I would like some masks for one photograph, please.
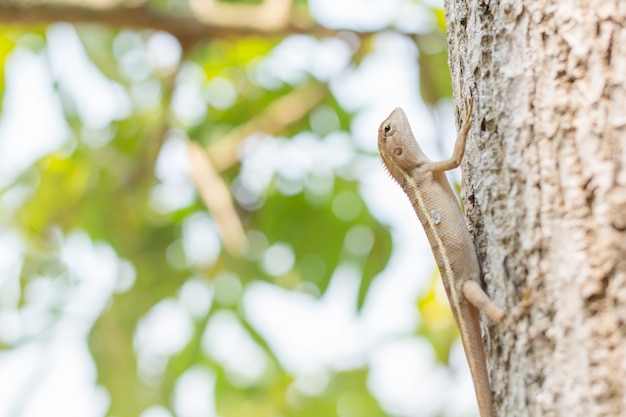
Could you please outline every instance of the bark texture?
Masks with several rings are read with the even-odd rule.
[[[469,222],[481,256],[487,289],[496,302],[508,309],[504,325],[495,326],[483,320],[496,413],[500,416],[626,416],[626,2],[622,0],[507,0],[501,1],[445,0],[450,62],[457,104],[471,94],[475,99],[474,122],[463,167],[465,203]]]

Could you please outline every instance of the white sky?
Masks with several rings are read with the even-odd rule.
[[[245,291],[243,305],[247,318],[268,341],[284,367],[297,376],[296,389],[314,394],[324,389],[328,372],[370,365],[368,387],[388,412],[401,416],[433,415],[443,410],[449,415],[465,415],[476,408],[469,372],[459,343],[453,352],[452,372],[435,364],[431,344],[411,335],[417,321],[414,299],[427,285],[435,265],[424,236],[406,197],[375,160],[363,160],[357,173],[363,198],[375,217],[392,228],[395,250],[385,271],[374,281],[361,316],[354,314],[359,275],[350,263],[338,267],[328,291],[321,299],[264,283],[251,284]],[[106,390],[95,386],[96,370],[86,343],[87,334],[113,293],[128,289],[136,278],[131,264],[117,256],[106,243],[93,243],[82,231],[65,238],[63,259],[79,284],[69,294],[60,322],[50,331],[15,350],[0,353],[0,416],[104,416],[108,402]],[[0,120],[0,186],[7,183],[43,155],[68,144],[68,132],[51,80],[59,81],[76,101],[78,114],[93,131],[104,130],[111,120],[127,114],[134,99],[92,67],[69,25],[56,25],[49,30],[49,55],[18,48],[7,61],[4,111]],[[357,69],[346,70],[347,50],[335,40],[319,42],[307,37],[292,37],[271,54],[263,68],[275,82],[295,82],[308,70],[321,79],[330,80],[333,93],[345,108],[358,111],[349,132],[360,148],[375,153],[377,126],[394,107],[404,107],[426,153],[438,159],[434,126],[418,95],[415,45],[398,35],[387,33],[376,37],[375,50]],[[212,287],[202,278],[188,280],[177,298],[162,301],[139,323],[135,340],[140,376],[149,379],[159,375],[169,356],[179,351],[191,337],[193,318],[202,316],[213,302],[226,306],[242,287],[236,275],[220,276]],[[52,320],[46,308],[59,301],[60,293],[43,278],[26,287],[31,302],[20,316],[14,309],[19,292],[20,243],[9,226],[0,227],[0,335],[8,341],[35,335]],[[348,137],[338,135],[321,142],[304,137],[289,141],[280,139],[255,142],[255,152],[247,152],[242,171],[251,170],[250,182],[281,171],[298,180],[298,168],[323,165],[330,173],[342,165],[341,152],[350,152]],[[432,23],[419,5],[399,0],[310,0],[312,16],[328,26],[377,29],[396,21],[405,29],[418,22],[413,31],[427,30]],[[212,319],[203,338],[203,350],[224,364],[230,377],[243,387],[255,382],[262,374],[266,354],[254,344],[233,315],[221,312]],[[166,211],[187,205],[194,198],[192,186],[186,176],[185,141],[179,137],[167,141],[155,173],[162,183],[153,194],[155,205]],[[182,247],[193,262],[212,262],[221,248],[212,218],[200,214],[187,220],[182,240],[167,250],[174,263]],[[179,380],[173,404],[179,417],[214,416],[214,399],[194,394],[213,387],[215,378],[207,369],[192,369]],[[190,124],[211,110],[197,91],[198,75],[192,67],[186,70],[188,86],[174,102],[177,117]],[[178,46],[164,33],[148,45],[146,56],[124,57],[135,68],[164,68],[176,62]],[[300,155],[298,166],[286,167],[283,159],[269,160],[264,167],[253,157],[265,148],[280,153]],[[289,245],[268,248],[269,268],[290,268]],[[453,145],[452,110],[448,107],[441,110],[450,126],[443,135],[447,152]],[[151,407],[142,417],[165,417],[170,414],[162,407]],[[231,91],[221,79],[207,95]],[[215,106],[228,106],[233,100],[226,94]],[[137,95],[144,98],[151,93],[149,82]],[[0,198],[20,200],[19,192]],[[205,248],[194,253],[190,248]]]

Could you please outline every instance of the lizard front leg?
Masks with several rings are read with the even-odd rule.
[[[473,98],[466,103],[466,109],[462,126],[457,135],[452,156],[446,160],[433,162],[431,161],[425,163],[422,169],[436,173],[450,170],[459,167],[463,157],[465,150],[467,136],[472,123]]]

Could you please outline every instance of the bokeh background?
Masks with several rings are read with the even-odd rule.
[[[477,416],[470,376],[429,247],[406,197],[385,173],[376,150],[377,127],[395,106],[403,106],[424,151],[434,159],[449,156],[455,135],[442,3],[436,0],[269,0],[264,3],[158,0],[130,1],[33,2],[3,1],[0,5],[0,296],[0,416],[282,417]],[[201,35],[190,30],[188,22],[215,29]]]

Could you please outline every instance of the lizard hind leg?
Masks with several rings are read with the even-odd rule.
[[[468,280],[463,285],[462,291],[466,299],[479,310],[484,311],[492,321],[497,324],[501,323],[505,312],[498,306],[494,304],[486,293],[476,281]]]

